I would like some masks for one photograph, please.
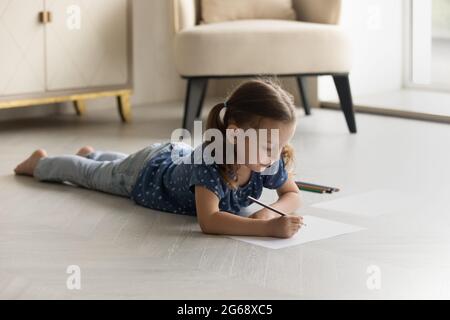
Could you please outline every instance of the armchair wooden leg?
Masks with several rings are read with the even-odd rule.
[[[202,109],[206,93],[207,92],[208,78],[189,78],[188,81],[183,122],[183,128],[189,130],[193,130],[194,121],[201,116]]]
[[[354,108],[351,90],[350,83],[348,75],[333,75],[334,81],[336,86],[340,101],[342,110],[343,110],[347,123],[349,129],[351,133],[357,133],[357,127],[355,117]]]
[[[119,113],[122,120],[122,122],[126,123],[131,122],[132,118],[131,108],[130,99],[130,94],[128,93],[124,93],[118,96],[117,95],[118,107]]]
[[[86,111],[86,101],[84,100],[75,100],[74,102],[73,100],[74,107],[77,115],[80,116],[84,115]]]
[[[310,102],[308,98],[307,78],[303,76],[297,76],[297,80],[299,88],[299,91],[303,107],[307,116],[311,115],[311,107]]]

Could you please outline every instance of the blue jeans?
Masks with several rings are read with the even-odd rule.
[[[44,158],[39,161],[34,172],[34,176],[37,180],[45,182],[58,182],[62,183],[67,182],[86,188],[124,197],[130,197],[132,191],[141,171],[149,160],[167,145],[158,143],[148,147],[131,155],[113,152],[95,152],[90,154],[85,157],[70,155]]]

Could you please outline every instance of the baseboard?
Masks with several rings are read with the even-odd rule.
[[[363,105],[355,105],[355,112],[362,113],[379,115],[409,119],[426,121],[444,123],[450,123],[450,116],[440,115],[430,113],[401,110]],[[330,102],[321,102],[320,105],[321,108],[328,109],[340,110],[340,104],[336,102]]]

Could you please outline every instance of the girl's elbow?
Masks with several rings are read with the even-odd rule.
[[[213,233],[211,229],[208,224],[204,223],[199,223],[200,227],[201,230],[203,234],[208,235],[212,235]]]
[[[200,225],[201,230],[203,234],[208,235],[219,235],[220,233],[213,227],[209,225]]]
[[[214,231],[214,226],[213,217],[206,217],[208,218],[202,217],[204,218],[198,218],[198,222],[201,230],[202,232],[203,233],[207,235],[212,235],[216,234]]]
[[[202,232],[202,233],[207,234],[209,234],[209,228],[208,224],[203,220],[205,219],[198,218],[198,223]]]

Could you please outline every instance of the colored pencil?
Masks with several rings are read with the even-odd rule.
[[[319,185],[305,182],[299,181],[297,182],[301,184],[303,184],[301,185],[316,187],[326,189],[332,190],[334,192],[339,192],[340,190],[340,189],[333,187]]]
[[[300,181],[296,181],[297,186],[300,188],[310,189],[317,190],[322,190],[327,193],[332,193],[341,191],[340,190],[340,189],[332,187],[323,186],[309,183],[302,182]],[[305,190],[308,191],[310,190]]]
[[[326,191],[324,190],[316,189],[300,186],[299,185],[299,189],[303,191],[308,192],[322,194],[326,193]]]
[[[272,211],[279,214],[280,215],[284,217],[288,215],[287,214],[280,211],[270,206],[265,204],[254,198],[250,196],[249,195],[248,199],[258,204],[263,207]],[[302,224],[303,226],[307,226],[306,224]]]

